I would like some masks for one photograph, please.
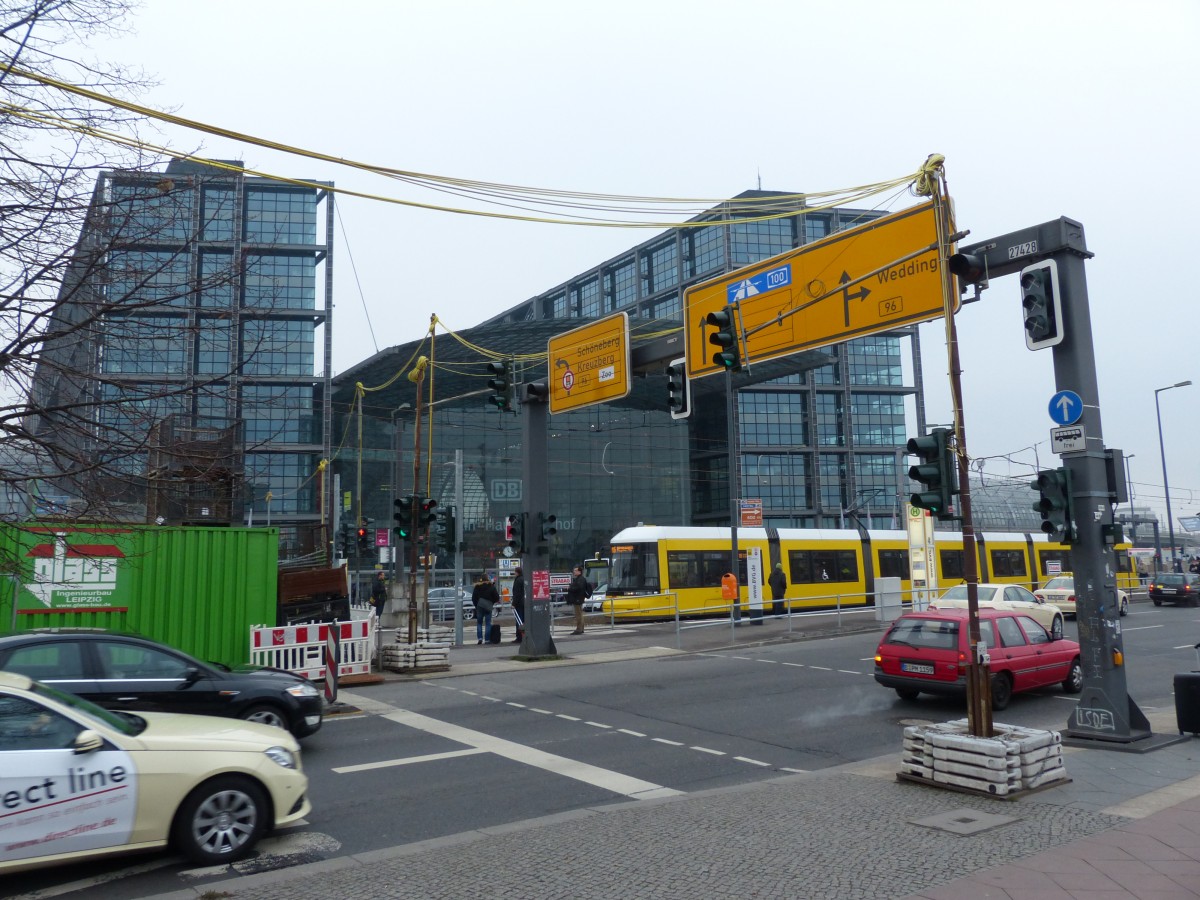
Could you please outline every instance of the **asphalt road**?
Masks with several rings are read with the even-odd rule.
[[[310,777],[313,811],[307,825],[271,839],[244,871],[278,868],[662,792],[686,792],[764,779],[782,772],[812,770],[898,752],[900,727],[919,721],[943,721],[963,716],[962,703],[927,697],[908,703],[874,682],[872,658],[879,634],[869,633],[603,664],[383,684],[346,694],[364,714],[329,719],[320,733],[304,742],[304,763]],[[1123,621],[1130,695],[1145,709],[1173,708],[1172,674],[1198,668],[1193,646],[1200,637],[1200,612],[1139,603]],[[162,854],[30,873],[0,881],[1,897],[145,897],[228,874],[188,869],[180,860]],[[1053,689],[1016,697],[998,721],[1061,730],[1076,699]]]

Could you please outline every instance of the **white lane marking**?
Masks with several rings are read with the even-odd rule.
[[[1128,632],[1129,631],[1140,630],[1144,630],[1165,627],[1161,624],[1157,624],[1155,625],[1128,627],[1123,628],[1122,631]]]
[[[605,724],[592,721],[585,721],[584,724],[594,727],[604,729],[611,729],[613,726]]]
[[[541,714],[546,715],[551,715],[555,714],[552,711],[538,708],[530,707],[530,711]]]
[[[478,696],[477,692],[472,691],[463,689],[461,692],[468,695],[473,696]]]
[[[805,664],[794,663],[788,662],[781,663],[786,666],[799,667],[806,667]]]
[[[700,746],[694,745],[689,748],[689,749],[713,755],[722,756],[726,755],[725,751],[721,751]]]
[[[483,699],[492,702],[504,702],[499,698],[493,697],[485,695],[481,695],[481,699]]]
[[[332,771],[337,774],[342,774],[426,762],[479,754],[487,751],[481,748],[474,747],[462,750],[451,751],[414,757],[400,758],[350,766],[333,768]]]
[[[786,767],[781,767],[780,770],[781,771],[798,774],[806,774],[810,771],[808,770],[799,769]]]
[[[748,661],[753,661],[753,659],[748,657],[740,656],[730,656],[729,658],[737,660]]]
[[[857,675],[862,673],[854,670],[850,670],[838,669],[837,671],[841,673],[849,674],[853,674]]]
[[[678,742],[666,739],[660,738],[651,738],[652,741],[668,745],[677,747],[684,746],[681,742]]]
[[[1190,644],[1186,645],[1181,645],[1171,649],[1194,649],[1196,645]]]
[[[411,711],[396,709],[382,718],[488,752],[492,752],[507,759],[560,775],[635,799],[647,799],[680,795],[684,792],[540,750],[536,748],[442,721]]]
[[[517,708],[523,709],[527,707],[520,703],[511,701],[506,701],[507,705]]]
[[[556,716],[563,719],[576,722],[581,721],[580,717],[575,717],[570,715],[558,713]]]
[[[740,756],[734,756],[735,760],[743,762],[762,767],[769,767],[769,763],[748,758]]]
[[[832,671],[832,668],[828,667],[813,665],[810,664],[809,667],[817,670],[828,671]]]
[[[778,662],[777,660],[769,659],[759,659],[756,661],[766,663],[777,664]]]
[[[631,730],[622,728],[617,730],[620,732],[631,736],[640,737],[646,737],[646,734]]]

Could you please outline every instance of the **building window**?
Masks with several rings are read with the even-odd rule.
[[[208,375],[229,373],[232,368],[232,323],[229,319],[204,317],[199,320],[196,363],[195,369],[197,374]]]
[[[808,444],[805,402],[805,395],[796,393],[740,391],[737,396],[741,439],[743,446],[803,446]]]
[[[241,357],[243,364],[243,374],[251,376],[311,376],[313,368],[314,333],[312,324],[304,321],[248,320],[243,327],[243,343]]]
[[[601,310],[599,286],[599,280],[594,277],[571,287],[571,307],[578,311],[577,316],[584,318],[596,318],[600,316]]]
[[[816,424],[817,444],[821,446],[845,446],[845,435],[843,423],[843,398],[840,393],[818,392],[815,396]]]
[[[629,259],[609,269],[605,274],[605,292],[609,301],[606,312],[612,312],[633,303],[637,300],[637,270],[633,259]]]
[[[545,303],[544,311],[548,318],[563,319],[569,317],[569,312],[566,293],[560,292],[546,298]]]
[[[246,193],[246,210],[244,226],[244,240],[255,243],[316,244],[316,193],[310,190],[303,191],[251,188]]]
[[[272,495],[271,511],[283,514],[311,513],[316,511],[314,499],[316,480],[313,476],[316,470],[316,457],[310,454],[247,453],[245,459],[245,473],[249,495],[256,511],[265,511],[264,498],[269,491]]]
[[[851,396],[852,424],[853,436],[855,445],[896,446],[906,443],[903,397],[899,395],[856,393]]]
[[[681,300],[678,294],[673,294],[654,304],[652,308],[651,318],[655,319],[680,318],[682,314],[682,309]]]
[[[841,511],[847,506],[846,499],[846,473],[844,456],[840,454],[820,454],[821,503],[823,509]]]
[[[780,454],[758,454],[750,453],[743,458],[741,469],[743,497],[761,499],[765,510],[781,511],[810,508],[810,502],[807,458],[802,455]]]
[[[805,244],[819,240],[831,233],[831,217],[827,215],[806,214],[804,218]]]
[[[647,294],[654,293],[674,286],[679,283],[678,262],[678,254],[674,236],[645,252],[640,256],[641,275],[645,284]]]
[[[205,241],[231,241],[234,237],[234,211],[236,192],[230,188],[207,188],[203,191],[202,234]]]
[[[180,375],[186,373],[188,334],[186,320],[176,317],[139,316],[135,318],[109,317],[104,323],[104,334],[100,354],[100,371],[105,374]]]
[[[792,229],[792,219],[787,218],[753,222],[735,222],[730,227],[732,263],[735,267],[751,264],[791,249],[793,244]]]
[[[248,445],[257,445],[273,443],[320,443],[320,426],[311,386],[265,385],[248,385],[243,390],[242,417],[245,423],[245,438]]]
[[[249,255],[247,261],[244,283],[244,306],[256,308],[278,308],[311,309],[315,307],[315,272],[316,260],[313,256]]]
[[[835,385],[840,384],[840,366],[837,362],[817,368],[813,370],[813,383],[817,385]]]
[[[175,307],[187,306],[192,289],[189,267],[189,258],[185,253],[168,251],[144,251],[131,250],[115,252],[110,255],[107,267],[109,278],[108,303],[141,306],[149,304],[162,304]]]
[[[688,236],[692,245],[689,276],[701,275],[721,268],[724,263],[724,234],[722,226],[712,226],[689,232]]]
[[[901,386],[903,382],[903,372],[899,337],[882,334],[853,340],[847,343],[847,359],[851,385],[874,385]]]
[[[201,307],[230,309],[234,307],[234,287],[236,276],[232,255],[228,253],[202,253],[200,263],[201,278],[198,291],[198,302]]]
[[[881,510],[890,513],[895,507],[897,489],[896,454],[855,453],[853,458],[854,462],[855,482],[857,486],[856,509]]]
[[[111,187],[110,226],[114,241],[124,243],[153,243],[157,242],[178,243],[188,240],[192,234],[191,212],[193,192],[190,188],[176,187],[170,178],[164,176],[157,181],[114,182]]]

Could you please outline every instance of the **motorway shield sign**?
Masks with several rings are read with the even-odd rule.
[[[549,412],[555,414],[625,397],[631,390],[629,327],[627,313],[621,312],[555,336],[548,341]]]
[[[687,289],[684,296],[685,341],[688,378],[698,378],[725,370],[711,360],[715,347],[707,341],[713,327],[706,324],[707,314],[736,305],[743,363],[763,361],[938,317],[944,313],[942,274],[938,252],[939,237],[933,201],[881,218]]]

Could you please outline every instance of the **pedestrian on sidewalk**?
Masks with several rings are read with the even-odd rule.
[[[566,592],[566,602],[573,607],[576,627],[572,634],[581,636],[584,632],[584,622],[583,603],[592,593],[591,587],[584,577],[582,567],[576,566],[573,570],[572,577]]]
[[[499,595],[494,584],[485,571],[473,588],[472,597],[477,625],[477,644],[482,645],[486,635],[490,632],[493,608],[499,601]]]
[[[768,584],[771,589],[773,604],[773,615],[778,616],[784,615],[785,610],[784,602],[787,586],[787,580],[781,563],[777,563],[768,579]]]
[[[388,598],[388,594],[385,573],[381,571],[377,574],[377,578],[372,586],[370,602],[377,614],[382,614],[385,605]]]
[[[519,567],[515,569],[511,592],[511,604],[514,615],[516,631],[514,642],[519,643],[523,640],[524,628],[526,587],[523,578],[523,569]]]

